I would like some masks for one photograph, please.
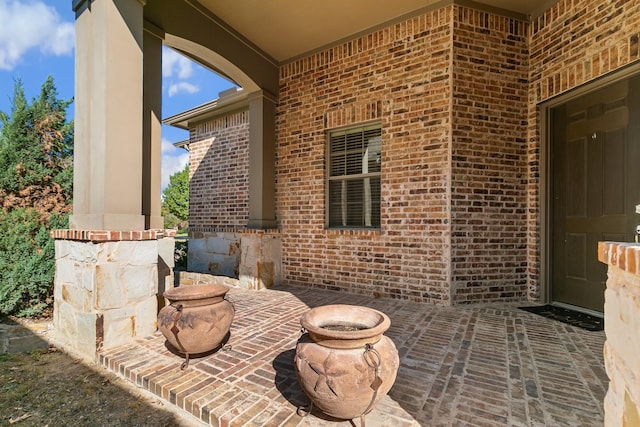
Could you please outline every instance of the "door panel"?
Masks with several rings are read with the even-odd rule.
[[[625,129],[616,129],[611,131],[607,131],[604,136],[607,146],[603,154],[603,162],[604,172],[603,176],[604,182],[604,202],[603,215],[625,215],[625,192],[626,188],[625,181],[625,168],[619,166],[625,163],[626,154],[625,145]]]
[[[603,312],[606,266],[597,260],[597,243],[604,240],[631,241],[634,237],[635,226],[640,218],[635,212],[635,205],[640,203],[640,135],[634,121],[640,121],[640,111],[637,95],[640,91],[640,79],[638,77],[616,83],[552,109],[552,183],[551,207],[552,211],[551,240],[551,298],[553,302],[560,302],[599,312]]]

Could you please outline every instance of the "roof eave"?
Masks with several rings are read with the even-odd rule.
[[[235,111],[247,108],[249,104],[248,98],[248,94],[240,89],[233,88],[233,90],[228,90],[220,93],[218,98],[185,111],[163,119],[162,123],[168,125],[183,129],[188,130],[193,123],[201,122],[206,119],[216,117]]]

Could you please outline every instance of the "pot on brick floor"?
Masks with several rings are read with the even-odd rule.
[[[179,352],[185,355],[188,363],[190,355],[209,352],[221,344],[229,332],[234,315],[234,309],[231,303],[224,298],[229,287],[218,284],[198,284],[181,286],[164,291],[163,296],[170,301],[170,305],[163,307],[158,314],[158,323],[159,329],[170,344]]]
[[[301,324],[305,332],[296,345],[295,369],[298,380],[304,392],[310,399],[313,405],[326,414],[339,419],[351,419],[362,417],[371,411],[377,402],[388,393],[395,380],[399,363],[398,352],[392,340],[382,334],[390,327],[390,320],[386,314],[370,308],[351,305],[327,305],[313,308],[302,316]]]

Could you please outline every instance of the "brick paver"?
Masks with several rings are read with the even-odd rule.
[[[585,331],[517,309],[517,304],[489,304],[452,307],[440,307],[397,300],[379,299],[322,290],[283,286],[276,290],[256,291],[232,289],[228,295],[237,310],[229,338],[224,348],[204,357],[192,359],[187,369],[179,370],[183,359],[166,348],[164,338],[159,333],[134,345],[104,351],[99,358],[103,366],[188,412],[211,426],[352,426],[350,421],[331,420],[316,411],[304,418],[297,415],[296,409],[308,403],[296,380],[293,363],[294,349],[300,334],[299,317],[311,307],[335,303],[364,305],[386,312],[393,321],[387,335],[394,340],[400,354],[401,362],[396,382],[390,392],[366,418],[366,427],[377,426],[601,426],[603,422],[603,401],[608,383],[602,355],[605,333]]]

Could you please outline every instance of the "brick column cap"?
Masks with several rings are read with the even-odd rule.
[[[145,230],[124,231],[102,230],[59,229],[50,231],[50,235],[53,239],[60,240],[88,241],[97,242],[122,241],[135,241],[156,240],[168,237],[175,237],[177,230],[165,230],[161,229]]]

